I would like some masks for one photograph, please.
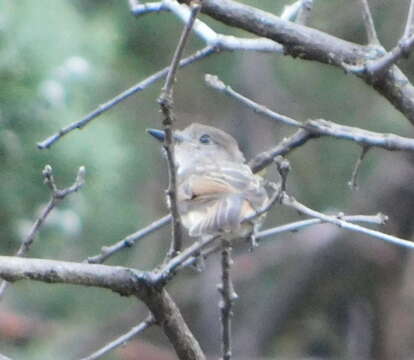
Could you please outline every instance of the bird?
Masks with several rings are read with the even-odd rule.
[[[220,129],[199,123],[193,123],[184,129],[173,131],[176,179],[177,183],[176,195],[178,211],[183,225],[191,237],[215,236],[220,235],[229,238],[240,238],[250,236],[263,220],[263,215],[247,221],[245,219],[253,216],[266,205],[269,200],[264,184],[264,179],[259,175],[255,175],[247,164],[237,142],[231,135]],[[147,129],[148,133],[160,141],[164,141],[166,133],[162,130]]]

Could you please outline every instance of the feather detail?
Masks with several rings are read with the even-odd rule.
[[[182,216],[182,220],[184,224],[189,230],[190,236],[199,236],[209,234],[216,234],[222,232],[226,233],[238,230],[242,220],[245,216],[244,211],[248,210],[250,214],[253,209],[249,205],[248,201],[244,200],[240,194],[234,194],[234,195],[226,197],[209,202],[209,204],[193,210]]]
[[[241,229],[241,221],[263,205],[267,200],[267,195],[261,183],[261,178],[253,174],[247,165],[226,162],[211,163],[195,166],[192,171],[184,176],[179,176],[178,197],[178,205],[183,224],[188,230],[190,236],[196,237],[209,234],[226,233],[234,232],[236,236],[240,233],[245,233],[244,228],[251,229],[251,225]]]

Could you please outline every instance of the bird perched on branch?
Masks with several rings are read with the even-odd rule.
[[[264,207],[268,199],[267,193],[263,184],[263,177],[253,174],[238,146],[236,140],[230,135],[220,129],[196,123],[194,123],[181,131],[175,131],[173,135],[174,141],[175,167],[177,182],[177,204],[182,223],[187,229],[190,236],[197,237],[208,235],[223,235],[228,234],[231,238],[245,237],[251,234],[255,225],[260,221],[260,217],[249,221],[243,221],[248,217],[253,215],[259,210]],[[164,141],[165,135],[164,131],[152,129],[147,129],[148,133],[160,141]]]

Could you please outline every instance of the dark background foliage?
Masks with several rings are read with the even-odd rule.
[[[158,145],[146,135],[145,128],[161,126],[157,100],[161,82],[132,97],[95,120],[81,131],[75,131],[47,150],[37,150],[36,143],[169,63],[182,25],[173,15],[166,13],[135,18],[129,12],[127,1],[5,0],[0,8],[0,252],[12,255],[49,196],[48,188],[42,184],[41,171],[46,163],[52,165],[58,185],[64,187],[72,182],[80,165],[87,166],[86,186],[59,206],[48,219],[29,255],[35,257],[80,261],[165,214],[164,191],[167,181],[166,165]],[[244,249],[236,252],[234,275],[240,299],[235,308],[235,355],[248,357],[284,355],[292,358],[308,356],[349,357],[361,337],[385,359],[396,347],[412,355],[412,338],[394,328],[394,322],[402,319],[402,305],[414,295],[409,280],[410,256],[377,240],[362,238],[329,226],[319,226],[306,232],[267,241],[252,255]],[[286,57],[246,52],[217,54],[180,72],[174,96],[178,129],[192,122],[211,124],[232,133],[239,141],[247,159],[275,144],[291,133],[291,129],[258,116],[230,99],[205,87],[203,73],[215,73],[234,88],[277,111],[297,119],[322,118],[371,130],[413,136],[412,125],[383,98],[356,77],[345,75],[340,69]],[[72,359],[95,349],[141,320],[146,311],[132,299],[122,298],[103,290],[25,282],[12,287],[0,305],[0,350],[17,359]],[[290,155],[292,169],[288,190],[303,202],[321,211],[375,213],[382,210],[392,216],[388,232],[411,238],[412,170],[406,154],[374,150],[369,153],[360,174],[360,189],[354,193],[346,186],[361,149],[352,143],[320,138]],[[171,288],[190,325],[208,354],[215,354],[219,351],[217,295],[215,285],[218,281],[217,259],[211,258],[203,274],[189,271],[175,279]],[[365,43],[365,34],[357,1],[316,0],[310,26],[358,43]],[[393,47],[403,31],[408,5],[408,0],[396,1],[370,1],[380,39],[386,48]],[[162,259],[168,244],[168,231],[164,229],[139,242],[136,247],[113,257],[108,263],[150,269]],[[155,328],[137,342],[142,354],[156,353],[157,359],[172,358],[171,350]],[[266,227],[299,218],[296,213],[277,207],[267,219]],[[252,1],[248,4],[277,13],[287,4],[282,1]],[[132,344],[107,359],[133,359],[136,344]],[[227,34],[248,35],[202,16],[215,29]],[[400,66],[413,79],[413,60],[405,60]],[[187,53],[201,47],[201,42],[193,37]]]

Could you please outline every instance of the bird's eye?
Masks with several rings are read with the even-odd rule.
[[[203,134],[199,139],[200,143],[205,144],[209,144],[211,141],[210,136],[207,134]]]

